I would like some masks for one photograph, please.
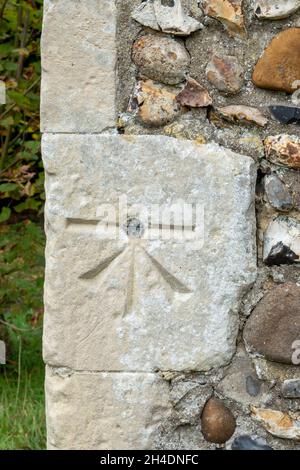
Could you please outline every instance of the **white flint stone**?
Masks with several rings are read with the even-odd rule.
[[[285,380],[281,388],[282,395],[287,398],[300,398],[300,378],[296,379]]]
[[[153,0],[147,0],[143,2],[131,13],[132,18],[144,26],[149,27],[155,30],[159,31],[160,29],[159,25],[157,21],[154,8],[154,4]]]
[[[134,19],[143,25],[159,31],[176,35],[188,35],[197,30],[201,29],[204,26],[198,21],[192,17],[186,14],[182,5],[181,0],[173,0],[173,6],[163,5],[161,0],[148,0],[137,7],[132,13],[132,18]]]
[[[291,250],[300,257],[300,222],[292,218],[284,216],[279,216],[271,221],[265,233],[264,238],[264,259],[267,259],[272,250],[272,248],[280,242]]]
[[[254,196],[255,178],[255,165],[249,157],[236,154],[215,144],[200,146],[188,141],[158,136],[45,135],[43,139],[43,153],[46,172],[47,202],[46,206],[47,258],[45,300],[46,310],[44,346],[44,358],[49,365],[70,367],[75,370],[152,372],[156,370],[205,370],[227,364],[234,352],[238,327],[237,315],[242,297],[255,279],[256,271]],[[164,209],[179,201],[204,207],[204,224],[201,219],[196,230],[204,231],[203,245],[195,247],[185,240],[129,238],[122,229],[120,239],[110,240],[108,234],[104,234],[99,211],[104,203],[117,208],[119,196],[127,195],[130,214],[134,216],[133,205],[140,204],[149,209],[153,203]]]
[[[163,32],[175,34],[180,35],[188,35],[202,27],[201,23],[189,16],[185,13],[180,0],[174,0],[174,6],[172,7],[162,5],[161,0],[154,0],[154,8],[156,17],[159,25]]]
[[[78,0],[45,0],[44,5],[44,15],[42,45],[42,67],[43,71],[41,97],[41,127],[43,132],[100,132],[107,128],[115,125],[115,77],[116,55],[115,35],[116,31],[116,13],[115,2],[111,0],[90,0],[86,2]]]
[[[169,396],[169,384],[154,374],[140,373],[69,373],[47,367],[46,382],[46,407],[48,430],[48,450],[105,450],[150,449],[155,448],[158,428],[169,417],[172,408]]]
[[[300,7],[300,0],[260,0],[255,3],[254,10],[255,14],[258,18],[265,19],[283,19],[288,17],[292,14],[296,12]]]

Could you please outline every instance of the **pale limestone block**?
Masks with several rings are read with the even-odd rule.
[[[169,386],[167,382],[161,379],[157,375],[149,373],[78,373],[52,369],[48,367],[46,377],[46,404],[48,435],[48,449],[71,450],[102,450],[151,449],[155,447],[160,425],[170,417],[172,407],[169,397]]]
[[[100,132],[115,125],[115,87],[116,49],[115,41],[116,27],[116,10],[114,0],[91,0],[87,1],[77,0],[46,0],[44,6],[44,17],[42,41],[42,68],[41,113],[41,126],[43,132],[57,133],[72,132]]]
[[[54,366],[65,366],[75,370],[152,372],[158,370],[205,370],[227,364],[234,352],[238,327],[237,316],[242,298],[254,281],[256,272],[254,192],[256,173],[252,159],[234,153],[215,144],[197,145],[192,142],[161,136],[46,135],[43,139],[43,152],[46,174],[47,203],[46,207],[47,259],[45,295],[46,316],[45,320],[44,357],[47,363]],[[104,219],[98,214],[103,204],[110,204],[113,209],[118,207],[119,197],[127,195],[130,217],[136,215],[132,205],[140,204],[149,209],[152,204],[158,204],[161,209],[167,209],[179,200],[203,208],[204,218],[197,219],[183,239],[164,239],[167,223],[164,213],[162,220],[163,229],[159,236],[149,239],[147,223],[138,212],[145,230],[140,239],[126,234],[126,220],[121,224],[120,237],[110,240],[115,221],[110,220],[109,231],[104,231]],[[199,231],[198,243],[188,239]]]

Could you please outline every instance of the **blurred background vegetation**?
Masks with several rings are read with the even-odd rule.
[[[44,390],[44,369],[41,357],[41,344],[43,309],[44,244],[43,219],[44,191],[44,176],[40,150],[39,117],[39,101],[41,68],[40,61],[40,38],[42,23],[42,0],[0,0],[0,80],[6,84],[6,105],[0,105],[0,339],[5,341],[7,349],[7,365],[0,365],[0,449],[45,449]]]

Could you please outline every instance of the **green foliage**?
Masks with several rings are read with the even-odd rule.
[[[39,124],[39,90],[41,69],[40,60],[40,40],[42,21],[42,6],[43,0],[1,0],[0,5],[0,80],[5,81],[7,104],[0,107],[0,222],[3,222],[14,216],[14,212],[28,214],[40,214],[43,209],[44,194],[43,179],[43,168],[41,162]]]
[[[7,368],[13,371],[17,370],[20,337],[22,340],[22,366],[31,371],[40,366],[42,362],[41,355],[41,329],[43,309],[43,297],[42,293],[44,270],[44,233],[40,226],[27,220],[17,224],[0,226],[0,325],[6,325],[5,334],[9,349],[8,354],[8,364]]]
[[[4,222],[8,220],[11,214],[11,212],[10,208],[6,207],[3,207],[0,213],[0,222]]]
[[[44,379],[43,374],[28,374],[27,371],[21,372],[19,379],[13,380],[10,376],[0,375],[0,450],[40,450],[45,449],[45,428],[44,405],[43,383]]]
[[[0,449],[38,449],[45,448],[45,428],[43,386],[43,368],[41,347],[42,339],[43,297],[42,293],[44,274],[44,248],[45,242],[43,228],[36,223],[27,220],[13,225],[0,225],[0,339],[5,341],[7,348],[7,365],[0,365]]]

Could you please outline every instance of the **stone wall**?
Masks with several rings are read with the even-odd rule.
[[[47,253],[44,353],[46,367],[48,446],[52,449],[217,449],[300,449],[300,280],[299,269],[300,243],[300,146],[298,94],[300,75],[300,1],[202,0],[115,0],[46,0],[43,39],[42,127],[47,199],[46,209]],[[153,227],[134,205],[168,207],[177,201],[203,208],[200,224],[192,223],[181,240],[163,236],[168,228],[163,216],[158,223],[156,236],[147,236]],[[118,205],[118,220],[103,219],[102,204],[115,207],[125,194],[129,208],[123,221]],[[107,235],[118,228],[117,239]]]

